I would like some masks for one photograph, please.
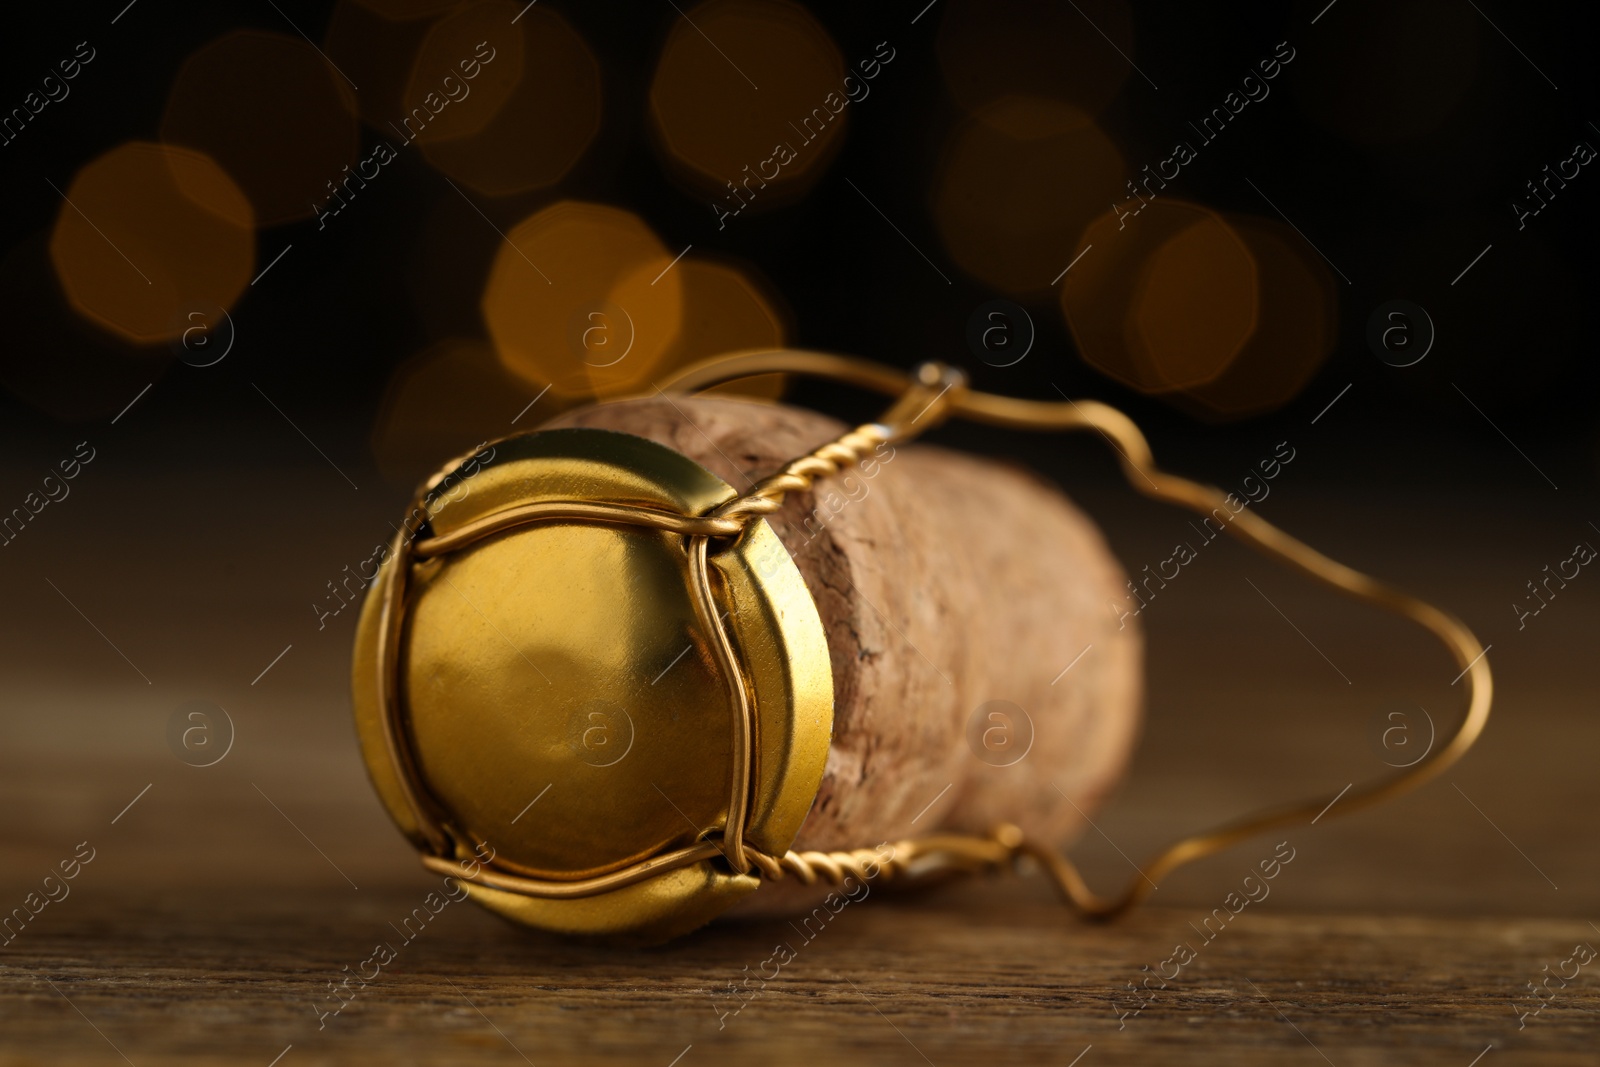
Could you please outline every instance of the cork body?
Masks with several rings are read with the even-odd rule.
[[[835,692],[834,730],[822,787],[794,845],[795,850],[857,848],[940,830],[984,833],[998,822],[1013,822],[1038,839],[1061,845],[1073,838],[1121,774],[1138,733],[1141,693],[1141,637],[1107,606],[1123,597],[1126,579],[1094,525],[1054,487],[1019,469],[925,445],[886,446],[862,468],[821,480],[808,493],[792,495],[769,521],[793,557],[814,597],[828,638]],[[567,413],[550,424],[618,430],[655,440],[697,461],[742,492],[789,460],[844,432],[846,426],[810,410],[707,397],[622,401]]]

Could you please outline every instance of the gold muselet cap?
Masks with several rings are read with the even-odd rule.
[[[827,645],[816,605],[792,560],[765,520],[734,522],[709,515],[739,494],[688,457],[640,437],[592,429],[561,429],[509,437],[447,466],[434,477],[391,544],[359,619],[353,670],[355,716],[367,769],[389,814],[436,872],[457,875],[477,902],[517,922],[557,932],[662,940],[700,926],[761,884],[754,855],[784,856],[818,793],[830,741],[833,693]]]

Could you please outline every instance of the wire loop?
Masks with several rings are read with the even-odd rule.
[[[1037,862],[1070,905],[1088,918],[1110,919],[1136,905],[1171,871],[1257,834],[1318,819],[1342,796],[1341,814],[1375,805],[1427,782],[1458,760],[1481,735],[1491,710],[1492,680],[1484,649],[1470,630],[1452,615],[1337,562],[1248,511],[1237,512],[1224,528],[1257,550],[1327,586],[1408,619],[1435,635],[1451,653],[1465,683],[1466,715],[1447,743],[1416,764],[1358,789],[1264,810],[1178,840],[1147,861],[1120,896],[1095,895],[1068,857],[1006,823],[987,835],[938,834],[849,851],[765,853],[744,838],[759,781],[757,723],[740,654],[722,622],[707,556],[712,540],[734,537],[781,506],[786,496],[861,462],[883,443],[906,441],[954,416],[1019,429],[1098,432],[1116,451],[1130,486],[1147,496],[1206,514],[1226,504],[1222,491],[1160,470],[1140,429],[1125,414],[1097,401],[1033,401],[973,391],[959,369],[926,363],[912,375],[874,362],[824,353],[777,350],[734,354],[690,367],[662,389],[685,394],[754,375],[777,373],[805,375],[847,383],[897,398],[879,421],[860,426],[792,461],[745,493],[703,515],[683,515],[638,506],[577,501],[542,502],[505,509],[449,533],[410,541],[398,534],[379,606],[378,692],[385,742],[406,802],[426,847],[423,863],[432,870],[494,888],[541,898],[568,899],[601,894],[698,863],[722,859],[733,871],[775,882],[790,877],[807,886],[857,879],[910,879],[1008,869],[1025,857]],[[401,723],[398,695],[399,642],[412,559],[436,558],[515,527],[543,522],[590,523],[652,528],[685,534],[694,604],[725,684],[734,739],[726,823],[695,845],[666,851],[604,876],[577,881],[538,880],[482,864],[465,865],[471,848],[423,785]]]

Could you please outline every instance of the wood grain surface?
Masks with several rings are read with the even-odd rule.
[[[267,1063],[292,1044],[279,1066],[345,1062],[556,1064],[860,1063],[887,1064],[1037,1063],[1090,1064],[1166,1062],[1260,1064],[1466,1064],[1493,1045],[1483,1063],[1593,1064],[1598,997],[1591,977],[1561,992],[1519,1032],[1512,987],[1597,936],[1585,921],[1436,919],[1244,913],[1135,1016],[1127,987],[1183,940],[1200,945],[1188,910],[1151,909],[1115,927],[1080,927],[1038,896],[983,886],[878,908],[872,898],[844,910],[810,942],[783,921],[719,926],[681,943],[644,953],[587,948],[512,931],[485,913],[451,905],[409,946],[388,927],[424,895],[366,887],[335,902],[311,891],[240,899],[224,910],[156,902],[85,908],[8,959],[5,1063],[117,1063],[119,1049],[133,1064]],[[326,983],[370,954],[369,942],[386,939],[399,947],[398,958],[338,1015],[318,1020]],[[795,948],[793,962],[731,1000],[727,987],[758,971],[780,941]]]
[[[1529,984],[1571,969],[1574,945],[1600,942],[1600,863],[1592,817],[1600,803],[1593,647],[1600,632],[1600,582],[1581,576],[1520,630],[1510,603],[1584,537],[1586,496],[1551,492],[1513,455],[1440,456],[1418,440],[1400,461],[1336,433],[1332,417],[1292,439],[1298,451],[1260,511],[1332,554],[1452,608],[1491,642],[1499,703],[1482,745],[1444,777],[1388,807],[1287,832],[1293,855],[1260,901],[1216,918],[1277,841],[1252,841],[1166,878],[1149,907],[1116,926],[1086,926],[1064,911],[1038,877],[996,878],[902,898],[881,891],[848,906],[810,938],[781,919],[722,924],[655,951],[623,951],[550,940],[453,903],[407,939],[398,929],[436,886],[387,821],[365,781],[349,719],[346,675],[353,611],[320,618],[312,605],[386,533],[406,494],[352,465],[356,491],[313,455],[303,467],[237,446],[163,454],[154,439],[104,448],[86,480],[4,552],[7,615],[0,659],[0,914],[20,906],[86,841],[95,857],[0,950],[0,1064],[493,1064],[920,1063],[1429,1064],[1592,1064],[1597,1057],[1600,965],[1583,966],[1530,1017]],[[1416,744],[1455,721],[1454,667],[1425,639],[1219,541],[1147,606],[1149,720],[1128,776],[1074,852],[1094,885],[1109,889],[1164,840],[1279,799],[1336,792],[1402,758],[1378,739],[1399,710]],[[1185,517],[1133,499],[1092,442],[1031,453],[1101,525],[1130,572],[1169,556]],[[167,741],[174,712],[194,698],[215,701],[234,724],[233,745],[214,767],[186,766]],[[1168,458],[1168,466],[1226,485],[1278,442]],[[328,991],[388,941],[399,950],[337,1016]],[[1154,969],[1171,975],[1180,943],[1194,954],[1153,998],[1128,991]],[[782,941],[795,957],[763,985],[760,975]],[[1475,481],[1441,485],[1439,470],[1472,470]]]

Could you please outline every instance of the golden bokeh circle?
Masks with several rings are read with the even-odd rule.
[[[397,120],[407,137],[425,145],[479,134],[493,120],[526,75],[523,34],[511,26],[519,7],[510,0],[476,0],[458,7],[432,24],[420,43],[401,100],[403,115]]]
[[[650,117],[661,147],[672,169],[697,190],[728,198],[730,208],[739,206],[729,184],[737,184],[753,211],[784,203],[810,188],[836,153],[849,120],[845,62],[829,33],[806,9],[787,0],[707,0],[673,22],[650,87]]]
[[[730,262],[687,255],[672,270],[681,272],[685,304],[678,338],[662,361],[661,372],[674,371],[712,357],[738,351],[787,348],[789,342],[788,314],[780,299],[742,267]],[[783,374],[756,376],[707,390],[710,394],[735,396],[747,399],[774,400],[782,394],[787,379]]]
[[[522,379],[506,372],[489,343],[478,339],[450,338],[437,342],[401,362],[386,386],[370,436],[371,450],[385,479],[411,486],[438,466],[439,457],[465,453],[485,441],[510,431],[536,425],[558,410],[547,397],[530,410],[529,405],[539,393]]]
[[[1109,202],[1123,198],[1124,164],[1120,152],[1079,108],[1054,100],[1014,97],[989,105],[955,131],[932,194],[935,219],[947,251],[964,270],[987,285],[1015,296],[1046,290],[1066,266],[1084,228]]]
[[[526,381],[568,396],[596,396],[648,378],[677,340],[683,309],[682,275],[670,269],[652,276],[647,270],[672,258],[649,226],[626,209],[601,204],[567,200],[549,206],[512,228],[493,262],[481,304],[484,320],[503,366]]]
[[[1220,216],[1199,219],[1167,238],[1141,268],[1131,299],[1126,337],[1136,362],[1152,370],[1165,389],[1190,389],[1215,379],[1226,370],[1256,330],[1260,308],[1260,277],[1250,248]]]
[[[1319,370],[1334,347],[1338,329],[1338,286],[1331,270],[1297,232],[1280,221],[1230,213],[1227,223],[1246,242],[1257,264],[1261,293],[1257,325],[1248,342],[1221,375],[1185,392],[1183,406],[1211,421],[1241,418],[1275,410],[1297,397]]]
[[[336,0],[319,46],[330,62],[359,88],[347,98],[349,111],[386,136],[392,136],[404,113],[403,98],[418,52],[439,11],[413,17],[397,18],[380,12],[362,0]]]
[[[201,47],[185,60],[169,90],[161,125],[162,141],[206,153],[229,173],[249,197],[261,226],[311,217],[314,204],[328,199],[327,182],[338,182],[342,169],[357,162],[358,130],[349,110],[350,91],[341,77],[311,45],[281,34],[245,30],[228,33]]]
[[[149,343],[180,336],[185,328],[184,312],[193,309],[230,308],[251,279],[255,253],[254,217],[249,199],[211,158],[191,150],[148,142],[129,142],[97,158],[79,171],[67,189],[50,241],[51,259],[69,301],[83,315],[134,343]]]
[[[1219,214],[1201,205],[1173,198],[1159,198],[1137,207],[1115,206],[1087,227],[1074,253],[1076,260],[1061,282],[1060,304],[1081,357],[1097,370],[1140,392],[1157,395],[1200,385],[1222,374],[1251,337],[1260,308],[1259,271],[1248,246]]]
[[[418,142],[427,161],[455,181],[484,195],[504,196],[550,187],[566,175],[585,153],[599,131],[604,107],[600,65],[583,37],[560,14],[540,6],[525,10],[514,26],[486,39],[496,57],[484,65],[478,81],[488,78],[498,65],[517,55],[521,73],[498,106],[473,129],[470,121],[446,128],[447,138],[418,137]],[[440,28],[466,17],[466,12],[443,20],[424,44],[424,50],[448,58],[448,48],[434,40],[434,32],[455,39],[456,30],[447,35]],[[515,5],[497,2],[478,6],[502,11]],[[474,94],[459,105],[465,110],[477,100]]]
[[[119,337],[90,322],[70,308],[50,262],[50,230],[46,228],[28,235],[0,256],[0,291],[7,293],[6,356],[0,359],[0,389],[58,420],[69,422],[110,419],[119,414],[150,383],[159,379],[176,357],[169,346],[130,347]]]

